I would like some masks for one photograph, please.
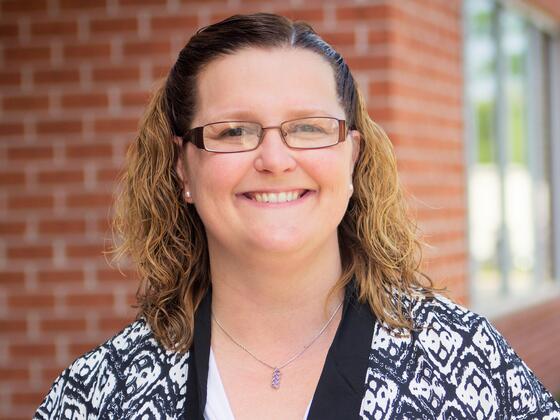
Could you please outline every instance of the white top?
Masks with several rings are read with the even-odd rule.
[[[209,365],[207,387],[207,398],[204,413],[204,420],[235,420],[234,416],[231,410],[228,399],[223,386],[212,348],[210,348]],[[306,420],[310,409],[311,403],[310,401],[303,419]]]

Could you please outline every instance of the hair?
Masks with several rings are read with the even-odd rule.
[[[182,137],[190,127],[197,103],[197,75],[217,57],[234,54],[242,48],[300,48],[315,52],[330,64],[334,73],[338,98],[344,110],[348,126],[359,131],[362,138],[360,150],[353,174],[354,193],[338,229],[343,273],[331,293],[343,289],[354,277],[359,301],[366,302],[383,325],[392,330],[410,331],[416,327],[409,311],[401,298],[415,295],[432,296],[434,290],[431,280],[420,272],[422,254],[415,224],[409,216],[398,178],[396,162],[391,143],[384,131],[369,117],[365,102],[344,59],[305,22],[295,22],[278,15],[259,13],[250,15],[235,15],[197,31],[182,50],[164,82],[154,94],[140,123],[139,131],[127,154],[128,165],[121,179],[121,191],[116,203],[114,227],[120,239],[115,248],[116,258],[128,254],[136,265],[141,281],[137,293],[139,316],[145,318],[157,338],[167,349],[187,351],[193,341],[194,313],[210,285],[209,256],[204,226],[194,207],[184,201],[182,183],[175,169],[182,150],[173,137]]]

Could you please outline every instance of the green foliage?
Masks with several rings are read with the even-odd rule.
[[[523,100],[523,96],[519,92],[514,90],[508,97],[507,135],[509,139],[508,143],[509,161],[521,164],[526,163],[526,153],[527,145],[525,121],[525,109]],[[486,101],[480,101],[475,104],[476,108],[476,118],[477,124],[476,131],[478,142],[478,163],[490,163],[496,160],[495,151],[495,105],[493,100]]]
[[[489,163],[493,161],[493,154],[494,132],[493,134],[494,126],[493,122],[494,116],[494,105],[492,101],[481,101],[476,103],[477,139],[478,137],[478,162],[483,163]]]

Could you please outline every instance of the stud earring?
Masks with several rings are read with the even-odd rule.
[[[350,183],[349,186],[350,194],[352,195],[354,191],[354,188],[352,183]]]
[[[187,199],[191,199],[192,196],[190,191],[186,191],[185,194]]]

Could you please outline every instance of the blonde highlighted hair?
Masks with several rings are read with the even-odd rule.
[[[140,316],[146,319],[158,340],[168,349],[187,351],[192,343],[194,328],[194,314],[210,284],[210,271],[205,229],[194,207],[184,201],[181,181],[175,169],[182,150],[174,138],[181,137],[190,126],[196,105],[196,78],[204,66],[220,55],[230,54],[244,47],[266,48],[285,47],[304,48],[315,52],[325,58],[333,68],[339,100],[345,111],[348,127],[360,131],[362,139],[360,151],[353,175],[354,193],[339,228],[343,273],[333,292],[344,287],[354,278],[357,286],[359,301],[368,303],[375,315],[388,329],[411,330],[415,327],[410,315],[399,296],[432,295],[434,291],[431,281],[420,272],[421,250],[414,222],[410,219],[399,183],[395,158],[391,142],[381,128],[369,117],[366,105],[343,58],[305,23],[291,21],[281,16],[261,13],[250,15],[237,15],[199,30],[184,47],[166,79],[153,96],[141,121],[138,135],[128,151],[126,170],[122,178],[120,194],[116,202],[114,225],[118,238],[115,251],[117,257],[131,255],[142,280],[137,295]]]

